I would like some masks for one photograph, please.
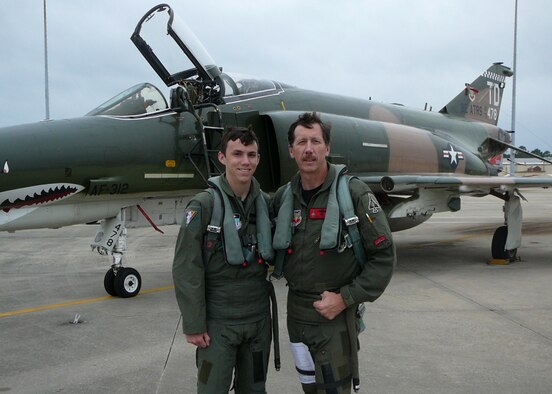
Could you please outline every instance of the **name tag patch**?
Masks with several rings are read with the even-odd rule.
[[[321,219],[325,219],[326,215],[326,208],[312,208],[311,210],[310,208],[309,215],[310,219],[316,219],[314,220]]]

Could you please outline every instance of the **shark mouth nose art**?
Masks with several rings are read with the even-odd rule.
[[[7,213],[13,209],[26,208],[50,203],[64,199],[77,193],[84,189],[83,185],[71,184],[54,183],[28,187],[0,192],[0,211]]]

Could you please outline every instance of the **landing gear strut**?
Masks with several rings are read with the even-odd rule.
[[[104,287],[107,293],[112,296],[118,296],[122,298],[127,298],[136,296],[140,291],[142,282],[140,274],[133,268],[122,266],[123,255],[126,251],[126,244],[127,232],[124,223],[124,210],[121,210],[119,214],[115,217],[103,220],[97,233],[94,242],[91,246],[95,249],[102,255],[112,255],[113,263],[111,267],[106,273],[104,279]]]

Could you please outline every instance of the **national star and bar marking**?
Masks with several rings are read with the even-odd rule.
[[[449,149],[447,150],[443,150],[443,158],[448,159],[451,161],[449,163],[452,168],[456,168],[459,164],[459,160],[464,160],[464,156],[463,152],[454,150],[453,146],[449,143]]]

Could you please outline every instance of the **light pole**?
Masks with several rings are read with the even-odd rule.
[[[50,120],[49,105],[49,89],[48,66],[48,61],[47,38],[47,17],[46,4],[46,0],[43,0],[44,16],[44,46],[45,68],[45,120]]]
[[[515,136],[516,132],[515,125],[516,99],[516,82],[517,68],[516,64],[517,56],[517,8],[518,2],[515,0],[514,25],[514,38],[513,61],[513,69],[514,71],[512,85],[512,108],[511,119],[512,141],[512,145],[515,145]],[[515,150],[510,149],[510,174],[511,176],[515,175],[516,170],[515,157]]]

